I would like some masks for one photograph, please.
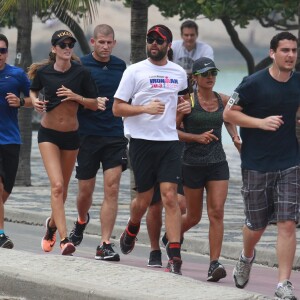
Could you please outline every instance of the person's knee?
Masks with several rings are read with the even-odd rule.
[[[51,187],[52,195],[56,198],[60,196],[63,196],[64,191],[64,187],[62,182],[58,181],[54,183],[53,183]]]
[[[291,220],[286,220],[288,221],[281,221],[277,222],[278,232],[279,235],[290,236],[295,234],[295,231],[296,225],[295,221]]]
[[[85,199],[90,199],[92,196],[94,189],[94,188],[88,185],[79,185],[79,189],[77,199],[78,202],[83,202],[87,200]]]
[[[177,194],[172,190],[171,190],[164,192],[162,195],[162,199],[163,205],[165,208],[166,209],[175,209],[179,208],[178,200],[177,199]]]
[[[224,208],[222,207],[218,207],[220,208],[216,208],[212,210],[210,210],[208,211],[208,215],[210,222],[212,222],[223,221],[224,215]]]

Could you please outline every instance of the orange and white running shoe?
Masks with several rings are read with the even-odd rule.
[[[44,252],[50,252],[52,251],[56,241],[56,232],[57,228],[51,228],[50,229],[49,224],[51,217],[47,218],[46,223],[45,221],[46,232],[41,242],[41,246]]]

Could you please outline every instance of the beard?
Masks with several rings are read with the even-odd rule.
[[[155,55],[151,53],[151,51],[148,47],[147,50],[147,56],[153,60],[155,61],[159,61],[163,59],[167,54],[168,50],[168,46],[165,47],[160,50],[158,49],[156,54]]]

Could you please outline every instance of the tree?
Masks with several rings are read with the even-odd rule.
[[[176,15],[180,16],[181,20],[186,18],[195,19],[202,15],[212,21],[217,19],[221,20],[227,31],[235,48],[239,51],[246,61],[249,75],[259,68],[265,67],[271,63],[270,58],[266,58],[256,66],[254,60],[253,56],[249,50],[241,41],[235,28],[237,25],[245,29],[251,20],[257,20],[264,27],[272,27],[279,30],[286,30],[297,29],[297,25],[296,21],[298,14],[298,0],[284,1],[280,0],[248,1],[232,0],[187,0],[183,1],[175,0],[167,0],[163,1],[155,0],[150,0],[150,4],[156,5],[165,17],[172,17]]]
[[[25,3],[26,8],[34,15],[38,17],[43,22],[53,19],[57,19],[67,26],[68,26],[75,36],[83,53],[86,54],[90,52],[89,44],[85,37],[84,32],[79,24],[80,19],[84,21],[84,24],[91,23],[98,13],[97,9],[97,5],[101,0],[74,0],[70,1],[64,0],[45,0],[41,1],[35,0],[27,0]],[[15,0],[0,0],[0,27],[16,27],[16,15],[17,7],[19,2]]]
[[[16,49],[16,56],[15,65],[20,67],[25,70],[29,67],[32,62],[31,49],[32,14],[32,13],[26,4],[27,0],[19,0],[17,8],[16,28],[17,26],[18,35]],[[20,154],[20,161],[17,174],[16,181],[16,185],[23,185],[27,186],[31,185],[31,177],[30,160],[32,137],[32,109],[21,108],[19,112],[19,124],[21,133],[22,141],[21,149]]]
[[[91,22],[97,13],[95,4],[101,0],[46,0],[42,1],[36,0],[0,0],[0,26],[16,27],[18,31],[17,40],[16,59],[15,64],[25,70],[32,64],[31,45],[32,16],[36,15],[45,20],[50,18],[53,14],[73,30],[74,34],[84,47],[84,41],[87,46],[83,49],[85,53],[90,51],[89,47],[82,30],[75,20],[76,18]],[[23,143],[20,154],[20,161],[16,180],[16,184],[26,186],[31,185],[31,176],[30,161],[32,133],[31,123],[32,117],[32,109],[20,109],[19,118],[19,123],[21,131],[21,135]]]
[[[146,58],[145,43],[145,39],[147,31],[148,19],[148,12],[149,0],[133,0],[131,4],[131,59],[130,59],[133,64]]]

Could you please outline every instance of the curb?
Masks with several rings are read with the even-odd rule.
[[[102,262],[80,257],[53,255],[34,254],[23,251],[0,249],[1,268],[0,273],[0,287],[3,292],[11,295],[24,297],[29,300],[51,300],[55,299],[66,300],[72,300],[76,299],[85,300],[117,299],[130,300],[134,299],[138,300],[189,299],[199,299],[214,300],[218,299],[229,300],[255,300],[270,299],[265,296],[232,287],[215,286],[193,279],[168,273],[145,270],[139,268]]]

